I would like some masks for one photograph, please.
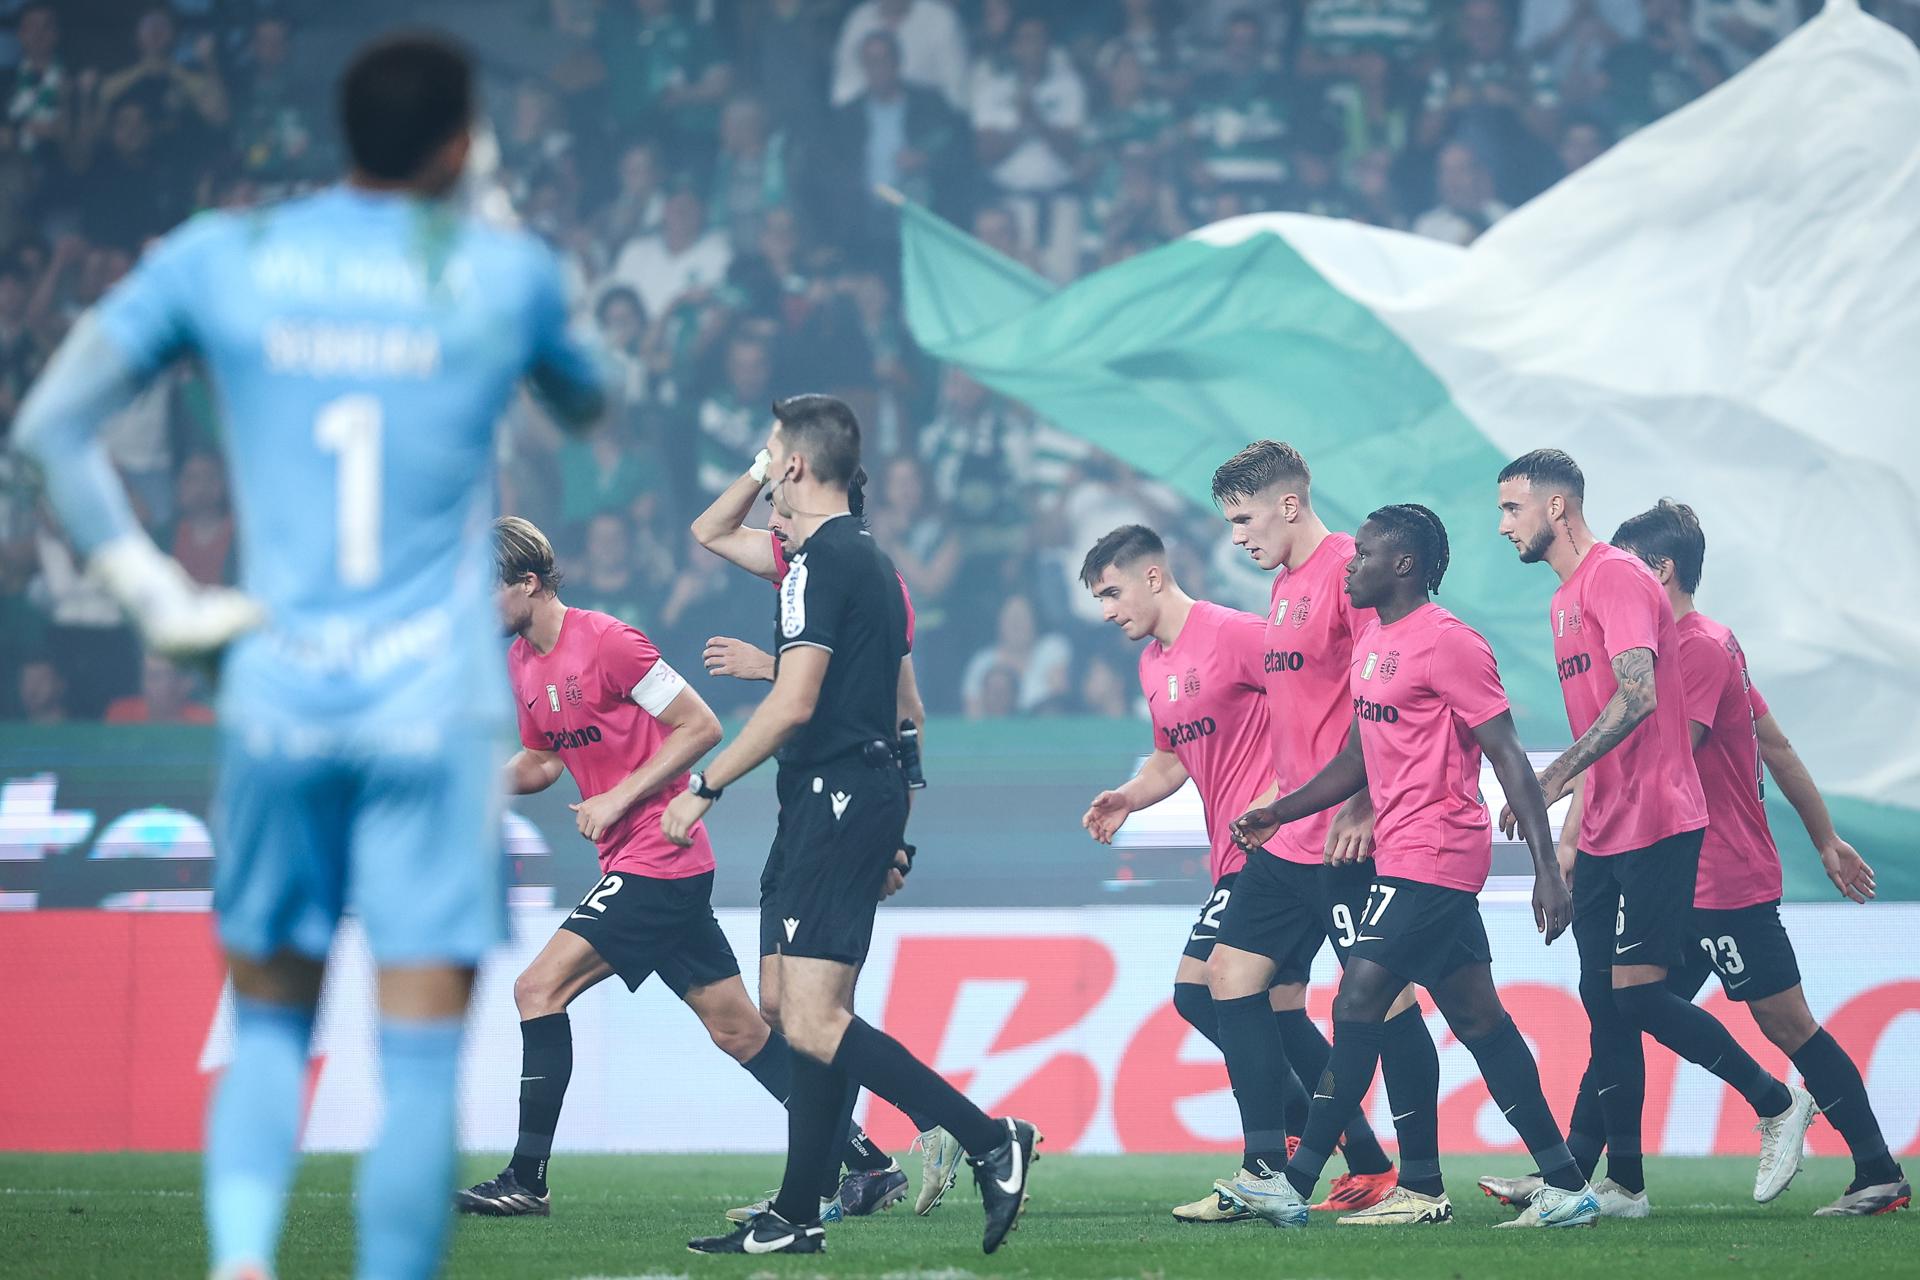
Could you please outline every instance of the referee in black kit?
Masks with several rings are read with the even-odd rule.
[[[779,818],[772,857],[783,860],[776,895],[784,936],[779,958],[783,1028],[795,1052],[786,1172],[772,1208],[724,1236],[693,1240],[689,1248],[700,1253],[816,1253],[825,1250],[817,1192],[835,1149],[849,1088],[861,1085],[904,1110],[927,1116],[953,1135],[969,1154],[986,1213],[983,1249],[991,1254],[1011,1229],[1025,1201],[1027,1173],[1039,1135],[1027,1121],[991,1118],[893,1039],[852,1014],[853,981],[867,953],[884,880],[902,843],[908,811],[906,783],[893,748],[900,664],[908,649],[905,607],[892,564],[849,512],[848,486],[860,467],[860,430],[850,407],[832,396],[804,395],[776,402],[767,447],[774,505],[787,527],[790,566],[778,593],[775,680],[771,691],[740,732],[669,806],[661,821],[667,837],[679,843],[729,785],[778,751]]]

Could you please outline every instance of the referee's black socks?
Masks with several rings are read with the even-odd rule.
[[[547,1193],[546,1173],[557,1122],[571,1074],[573,1058],[569,1015],[564,1011],[522,1021],[523,1059],[520,1088],[519,1131],[510,1167],[521,1185],[537,1196]]]
[[[911,1114],[916,1114],[947,1130],[973,1158],[983,1157],[1007,1141],[1005,1131],[936,1072],[918,1060],[899,1042],[856,1016],[851,1019],[834,1059],[834,1066],[845,1071],[850,1079]]]

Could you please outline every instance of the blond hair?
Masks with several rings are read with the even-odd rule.
[[[504,584],[516,583],[530,573],[537,578],[544,594],[553,595],[561,585],[562,575],[555,563],[555,555],[549,539],[532,522],[517,516],[504,516],[495,520],[493,526],[494,552],[499,581]]]

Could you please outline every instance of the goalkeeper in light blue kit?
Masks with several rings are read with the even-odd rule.
[[[492,601],[493,425],[522,375],[562,421],[583,426],[600,416],[607,390],[602,364],[565,336],[566,310],[556,261],[536,240],[468,218],[451,200],[467,165],[474,105],[468,58],[437,36],[390,37],[358,52],[340,83],[340,117],[352,167],[344,183],[311,197],[249,212],[203,215],[170,235],[72,331],[20,413],[18,438],[44,469],[49,497],[71,537],[156,651],[178,656],[224,652],[215,901],[236,995],[236,1045],[209,1114],[205,1185],[214,1274],[224,1280],[270,1276],[296,1151],[310,1035],[328,947],[343,909],[357,913],[378,964],[384,1121],[358,1172],[359,1275],[422,1278],[436,1271],[451,1216],[444,1191],[454,1174],[456,1067],[462,1020],[478,960],[506,934],[500,828],[501,760],[512,720]],[[98,438],[101,424],[178,355],[202,358],[219,390],[240,535],[242,590],[199,588],[139,530]]]

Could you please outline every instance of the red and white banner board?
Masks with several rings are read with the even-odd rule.
[[[1237,1150],[1236,1115],[1218,1054],[1172,1010],[1169,984],[1193,911],[1147,907],[995,911],[883,909],[859,995],[859,1008],[990,1110],[1029,1116],[1048,1134],[1049,1149],[1099,1153]],[[230,1052],[230,1011],[206,914],[37,911],[0,918],[0,1028],[0,1150],[193,1150],[200,1145],[207,1093]],[[614,979],[574,1004],[575,1069],[557,1139],[559,1149],[615,1151],[777,1151],[784,1145],[785,1117],[749,1076],[713,1047],[692,1015],[655,981],[633,995]],[[1890,1146],[1903,1155],[1920,1151],[1920,904],[1786,906],[1812,1009],[1861,1065]],[[1534,1048],[1555,1114],[1567,1116],[1587,1054],[1572,940],[1541,946],[1524,902],[1492,900],[1483,905],[1504,1001]],[[357,929],[343,932],[316,1034],[305,1145],[314,1150],[359,1150],[374,1135],[380,1115],[369,961]],[[488,964],[476,995],[462,1085],[462,1139],[469,1149],[506,1150],[514,1144],[520,1049],[511,983],[565,913],[533,909],[516,914],[514,941]],[[1717,1080],[1650,1045],[1645,1141],[1648,1152],[1737,1154],[1756,1150],[1751,1111]],[[1518,1149],[1465,1052],[1431,1015],[1442,1065],[1441,1145],[1451,1153]],[[1776,1074],[1787,1064],[1713,982],[1701,997]],[[862,1101],[868,1129],[886,1146],[902,1150],[912,1136],[907,1121],[884,1102]],[[753,987],[757,931],[751,911],[720,913]],[[1323,952],[1309,1008],[1325,1027],[1334,969]],[[1817,1123],[1810,1141],[1815,1154],[1843,1154],[1837,1133]],[[1370,1113],[1383,1140],[1392,1133],[1382,1090],[1375,1088]]]

